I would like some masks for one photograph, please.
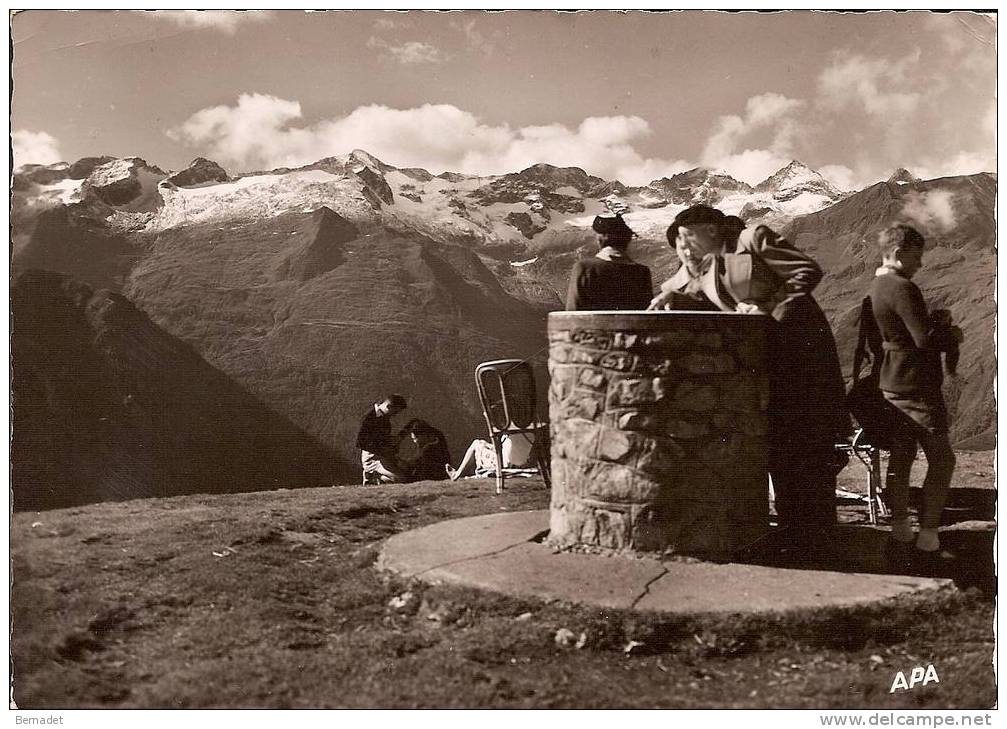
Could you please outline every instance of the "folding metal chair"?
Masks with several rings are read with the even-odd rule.
[[[878,516],[888,516],[888,510],[881,496],[881,477],[880,450],[868,442],[862,428],[857,430],[851,442],[836,444],[836,450],[856,457],[867,468],[867,481],[868,491],[867,495],[856,494],[837,489],[836,495],[842,498],[867,502],[870,524],[877,524]]]
[[[502,447],[504,435],[530,434],[534,436],[533,454],[539,471],[547,486],[551,486],[550,459],[548,440],[549,436],[548,423],[538,422],[536,404],[536,393],[533,369],[527,361],[515,359],[506,359],[480,363],[475,370],[475,378],[481,404],[496,458],[496,492],[501,494],[507,469],[503,467]]]
[[[880,448],[876,443],[885,445],[884,412],[873,408],[854,408],[848,394],[847,405],[853,410],[852,415],[860,426],[850,442],[837,444],[836,450],[856,457],[867,469],[868,492],[866,496],[838,490],[837,497],[868,502],[870,524],[877,524],[878,516],[888,516],[888,510],[881,496]],[[873,381],[876,388],[883,356],[882,336],[873,314],[870,297],[863,297],[861,304],[858,328],[858,337],[853,359],[852,377],[855,388],[862,381]],[[862,365],[869,362],[869,374],[861,376]],[[879,391],[877,399],[884,403]]]

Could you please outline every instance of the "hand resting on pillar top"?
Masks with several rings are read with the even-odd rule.
[[[653,298],[648,306],[648,310],[669,311],[717,311],[716,307],[708,301],[700,297],[669,290],[660,292]]]

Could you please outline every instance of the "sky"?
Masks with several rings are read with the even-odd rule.
[[[167,170],[181,169],[197,156],[209,157],[233,173],[300,165],[361,148],[394,166],[490,175],[514,172],[539,162],[578,167],[604,178],[638,185],[700,165],[720,169],[754,185],[795,158],[817,169],[843,189],[855,189],[887,177],[900,166],[923,178],[996,170],[995,16],[972,13],[707,12],[385,11],[29,11],[12,18],[13,56],[12,141],[15,165],[75,160],[88,155],[138,156]]]

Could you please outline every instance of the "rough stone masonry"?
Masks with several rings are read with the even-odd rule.
[[[556,312],[549,315],[550,414],[552,434],[552,486],[549,542],[556,546],[592,545],[620,550],[660,551],[724,558],[753,542],[768,531],[768,496],[766,436],[768,389],[765,361],[765,316],[716,312]]]

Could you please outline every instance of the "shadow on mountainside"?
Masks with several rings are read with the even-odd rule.
[[[15,510],[44,509],[93,502],[203,492],[237,492],[325,484],[354,477],[356,471],[282,416],[274,412],[204,360],[187,345],[165,332],[120,294],[92,288],[58,273],[30,269],[17,275],[11,286],[13,387],[12,485]]]
[[[476,253],[461,246],[433,241],[417,234],[401,235],[379,227],[354,227],[325,207],[309,212],[295,212],[223,226],[190,224],[158,232],[146,256],[133,267],[123,292],[164,329],[193,346],[205,359],[346,460],[356,456],[353,445],[360,418],[370,403],[390,392],[402,393],[410,404],[402,419],[423,418],[443,431],[456,454],[462,453],[473,437],[486,435],[472,373],[479,362],[511,357],[532,359],[543,396],[547,385],[545,311],[506,292]]]

